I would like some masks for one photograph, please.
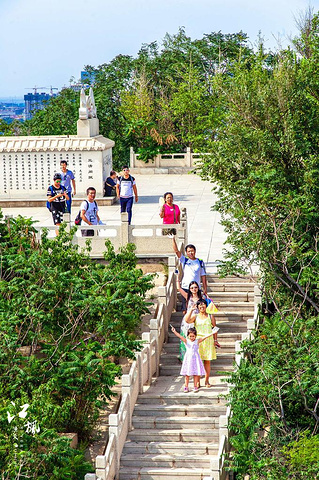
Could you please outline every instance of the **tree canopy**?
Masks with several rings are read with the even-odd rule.
[[[205,34],[202,39],[192,40],[186,33],[183,27],[175,35],[166,34],[161,45],[156,42],[143,45],[135,58],[125,55],[118,55],[109,62],[96,67],[88,65],[84,69],[90,73],[94,73],[94,92],[100,125],[100,133],[116,142],[113,151],[113,160],[115,168],[119,168],[129,157],[129,147],[133,146],[142,159],[147,161],[160,152],[176,152],[190,147],[195,151],[203,151],[207,146],[207,141],[214,138],[216,125],[215,111],[214,107],[216,99],[212,87],[212,80],[217,70],[221,68],[226,72],[237,58],[247,59],[252,54],[247,35],[242,32],[234,34],[224,34],[220,32]],[[32,135],[46,135],[75,134],[78,115],[79,93],[66,88],[50,101],[44,110],[36,112],[32,119],[21,124],[17,134]],[[8,135],[8,130],[0,130]],[[11,133],[16,134],[16,130]]]
[[[0,412],[0,470],[6,479],[18,478],[22,475],[38,479],[78,478],[92,467],[83,461],[83,451],[70,449],[69,441],[60,434],[66,432],[77,432],[82,443],[88,441],[99,414],[99,409],[112,395],[111,388],[121,374],[121,369],[115,360],[121,357],[132,358],[141,345],[138,336],[141,315],[147,311],[146,293],[152,284],[152,276],[144,276],[141,270],[137,268],[133,245],[129,245],[116,255],[110,243],[106,244],[105,265],[90,260],[87,252],[81,253],[72,242],[73,231],[69,234],[61,227],[57,238],[53,240],[44,235],[40,244],[35,241],[33,221],[20,217],[4,221],[0,211],[0,255],[1,261],[0,284]],[[39,426],[39,431],[33,432],[25,429],[26,424],[18,414],[22,405],[29,405],[25,422],[31,419]],[[10,415],[15,418],[9,422]]]
[[[319,371],[318,323],[319,303],[318,283],[319,193],[318,184],[319,152],[319,73],[318,69],[319,43],[319,17],[315,14],[306,38],[302,36],[294,41],[298,45],[299,55],[290,49],[280,51],[270,58],[261,49],[247,60],[240,59],[232,65],[229,76],[222,72],[214,76],[213,86],[218,100],[215,107],[219,112],[220,120],[215,137],[209,147],[211,155],[203,160],[200,170],[202,176],[214,182],[219,199],[215,207],[221,214],[223,224],[228,234],[229,249],[221,270],[224,274],[247,272],[254,264],[258,265],[259,279],[263,293],[263,307],[260,312],[260,326],[253,339],[242,344],[246,359],[229,379],[234,386],[229,396],[232,411],[231,428],[234,434],[231,439],[234,449],[228,463],[242,479],[247,473],[252,480],[318,478],[319,458],[315,450],[318,443]],[[305,40],[307,48],[301,48]]]

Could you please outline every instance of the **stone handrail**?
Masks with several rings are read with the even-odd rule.
[[[78,226],[72,242],[81,248],[85,248],[87,240],[90,240],[91,244],[90,256],[94,258],[100,258],[105,250],[105,241],[109,239],[117,251],[128,243],[133,243],[136,247],[136,255],[145,256],[163,256],[172,255],[172,240],[162,233],[166,228],[174,228],[176,231],[176,240],[178,244],[186,244],[187,240],[187,216],[186,209],[183,209],[181,217],[181,223],[169,225],[165,224],[147,225],[128,225],[127,212],[121,214],[121,222],[118,224],[96,225],[90,225],[83,224]],[[49,238],[54,238],[56,234],[56,226],[51,226],[35,225],[36,233],[36,239],[40,242],[44,230],[47,230]],[[81,237],[81,230],[93,230],[94,234],[92,237]],[[70,221],[66,222],[68,232],[70,230]]]
[[[141,173],[167,173],[166,170],[169,170],[170,173],[174,173],[174,169],[187,169],[189,170],[195,167],[196,161],[200,161],[202,157],[209,154],[197,153],[193,153],[189,147],[186,148],[186,152],[168,153],[159,154],[154,157],[149,159],[147,163],[139,159],[139,154],[135,153],[132,147],[130,149],[130,168],[133,170],[137,170]]]
[[[159,364],[161,350],[167,334],[168,326],[168,320],[176,305],[175,274],[173,271],[169,276],[166,287],[159,287],[159,299],[154,318],[150,320],[150,332],[144,332],[141,339],[145,342],[141,351],[136,354],[136,358],[131,367],[128,375],[122,375],[122,396],[119,408],[118,413],[109,415],[109,440],[104,455],[100,455],[96,457],[96,472],[85,475],[85,480],[112,480],[118,477],[120,462],[120,458],[128,432],[132,429],[132,416],[134,408],[138,395],[143,392],[143,386],[150,385],[153,376],[158,376]]]

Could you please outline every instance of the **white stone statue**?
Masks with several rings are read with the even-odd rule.
[[[85,93],[83,88],[82,87],[80,94],[80,103],[79,114],[79,118],[80,120],[84,120],[88,119],[87,100]]]
[[[92,117],[90,118],[97,118],[97,114],[95,102],[94,96],[93,89],[94,88],[90,87],[89,94],[89,96],[91,100],[91,113]]]
[[[89,94],[90,95],[86,96],[83,88],[81,89],[80,98],[79,119],[81,120],[85,120],[91,118],[97,118],[97,115],[95,103],[93,91],[92,87],[90,87]]]

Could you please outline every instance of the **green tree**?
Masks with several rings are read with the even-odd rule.
[[[141,315],[147,311],[145,296],[152,283],[152,277],[143,275],[141,270],[136,268],[136,259],[133,245],[129,245],[116,255],[110,242],[106,244],[105,265],[90,260],[87,252],[81,252],[72,243],[73,231],[69,234],[62,228],[58,237],[53,240],[44,235],[40,244],[35,241],[35,229],[32,221],[21,217],[4,222],[1,214],[0,223],[0,252],[1,258],[0,295],[0,365],[2,426],[7,423],[6,412],[12,400],[16,405],[30,404],[30,411],[41,425],[41,431],[31,449],[30,457],[23,451],[23,471],[26,475],[31,470],[34,474],[32,478],[60,478],[52,476],[43,477],[34,466],[41,461],[41,454],[37,446],[43,444],[46,454],[52,456],[56,447],[62,456],[61,468],[65,467],[72,456],[74,462],[80,453],[69,450],[62,455],[65,441],[60,441],[57,432],[77,432],[81,440],[87,441],[98,417],[100,407],[107,402],[111,395],[111,388],[121,374],[121,370],[114,360],[123,357],[133,358],[141,344],[137,338]],[[20,467],[16,460],[17,450],[12,446],[14,430],[1,428],[0,441],[0,469],[7,472]],[[83,457],[77,468],[84,469]],[[26,436],[25,440],[28,446],[32,439]],[[78,478],[75,472],[71,478]],[[47,450],[52,439],[52,446]]]
[[[245,342],[243,349],[246,359],[231,377],[232,388],[229,399],[233,412],[231,427],[234,434],[231,439],[234,449],[229,465],[242,478],[249,473],[251,480],[274,479],[296,479],[311,478],[315,463],[306,467],[304,461],[296,462],[299,441],[304,431],[310,446],[316,444],[318,433],[318,318],[319,308],[318,285],[318,203],[319,131],[318,108],[319,89],[318,62],[318,15],[312,20],[312,33],[307,36],[308,54],[300,59],[289,49],[269,57],[261,47],[255,56],[232,64],[229,71],[215,76],[213,86],[217,93],[220,124],[210,147],[212,155],[203,161],[201,175],[215,183],[219,198],[216,208],[221,214],[231,248],[222,267],[222,273],[245,272],[254,264],[258,264],[264,304],[260,317],[261,325],[253,340]]]

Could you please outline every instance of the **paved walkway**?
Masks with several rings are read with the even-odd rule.
[[[196,245],[198,256],[206,262],[210,274],[216,271],[216,262],[223,257],[222,250],[226,235],[219,222],[219,213],[210,210],[216,199],[216,195],[212,191],[212,184],[201,180],[198,176],[193,174],[173,175],[137,175],[136,179],[139,196],[139,202],[133,206],[133,216],[132,223],[138,225],[145,225],[161,223],[159,215],[159,198],[167,191],[172,191],[174,195],[174,202],[178,204],[180,208],[186,207],[188,218],[188,241]],[[15,216],[19,214],[38,220],[40,225],[52,225],[51,215],[47,209],[43,208],[3,208],[3,213]],[[119,203],[111,206],[100,207],[100,217],[104,223],[116,223],[120,221]],[[72,221],[77,213],[77,206],[72,211]]]

